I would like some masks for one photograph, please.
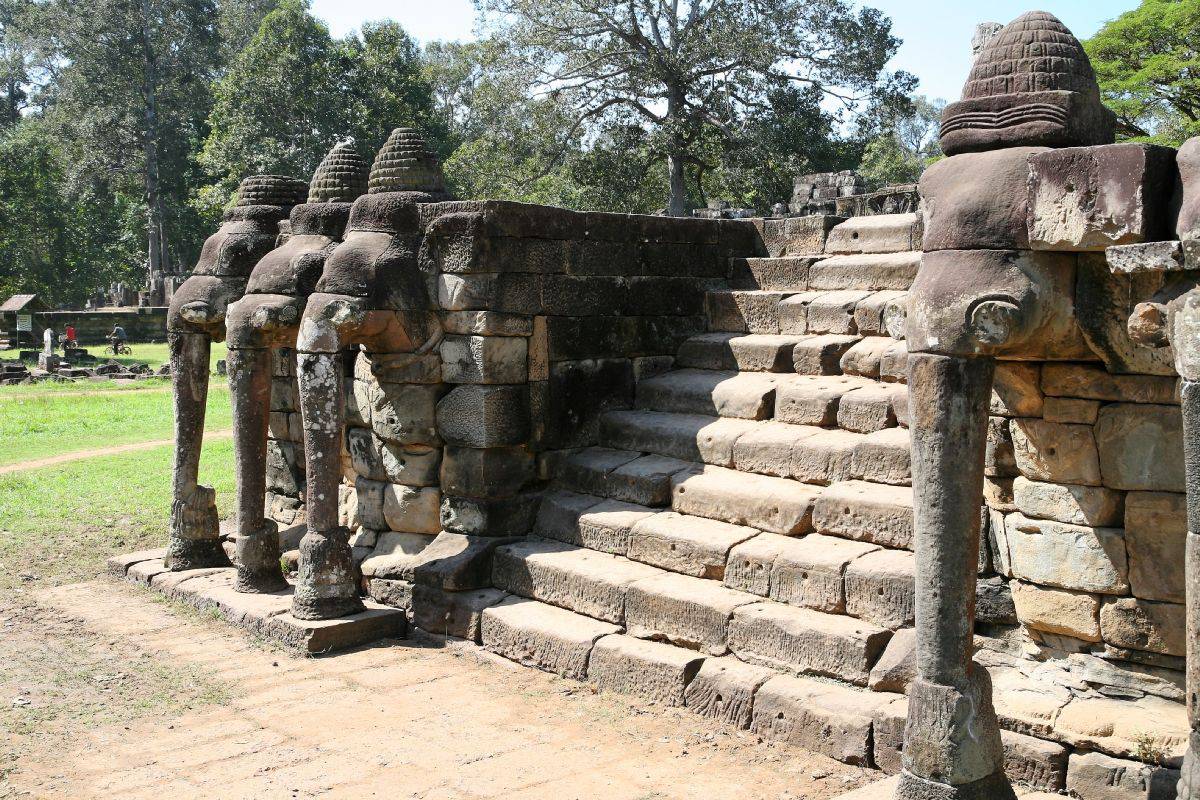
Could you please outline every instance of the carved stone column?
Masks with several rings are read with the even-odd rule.
[[[273,350],[295,347],[304,302],[314,289],[326,261],[344,234],[353,201],[366,192],[367,166],[350,141],[338,144],[328,153],[314,174],[307,202],[291,209],[286,241],[260,260],[250,276],[245,296],[229,308],[228,336],[237,486],[237,590],[245,592],[271,592],[287,588],[280,564],[278,525],[265,516],[266,472]]]
[[[173,570],[230,565],[220,544],[214,489],[199,485],[198,477],[209,376],[209,355],[212,341],[224,341],[226,309],[244,293],[252,267],[275,246],[279,222],[286,218],[291,207],[302,198],[303,182],[281,176],[253,176],[241,182],[236,206],[226,214],[220,228],[205,243],[193,275],[173,294],[167,324],[174,393],[176,442],[173,472],[173,493],[167,566]]]
[[[303,619],[329,619],[362,610],[349,545],[349,530],[338,524],[338,500],[346,412],[342,351],[350,345],[361,345],[371,354],[405,353],[430,347],[441,331],[416,260],[422,234],[417,204],[446,199],[439,164],[414,130],[399,128],[394,130],[372,165],[368,194],[355,201],[344,240],[332,253],[302,316],[297,343],[299,384],[305,443],[308,529],[300,544],[300,560],[292,614]]]
[[[973,661],[974,616],[986,428],[996,358],[1085,358],[1087,352],[1073,320],[1074,256],[1031,252],[1027,228],[1029,156],[1051,146],[1094,144],[1112,140],[1112,120],[1100,103],[1094,77],[1079,42],[1051,15],[1033,11],[1015,20],[982,45],[960,102],[947,106],[940,135],[947,158],[927,170],[920,185],[925,217],[923,266],[911,290],[907,322],[916,562],[917,676],[910,689],[901,781],[895,797],[907,800],[1003,800],[1016,797],[1003,769],[1003,752],[988,673]],[[1054,60],[1037,57],[1049,46],[1060,56]]]

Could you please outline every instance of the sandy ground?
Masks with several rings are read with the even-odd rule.
[[[653,800],[715,798],[746,800],[826,800],[879,776],[794,748],[761,742],[752,734],[706,720],[684,710],[657,707],[620,695],[596,694],[586,685],[519,667],[464,643],[424,637],[312,660],[285,655],[225,624],[157,602],[147,590],[101,580],[45,591],[36,596],[37,613],[11,613],[0,628],[0,652],[22,647],[51,654],[56,642],[70,638],[85,654],[70,657],[134,679],[158,666],[211,680],[228,691],[220,700],[180,710],[150,708],[129,718],[46,731],[18,740],[0,797],[119,798],[505,798],[509,800]],[[24,674],[0,675],[0,692],[26,691],[31,709],[48,697],[72,702],[71,685],[46,688],[35,667],[25,666]],[[92,702],[94,689],[80,685],[80,703]]]

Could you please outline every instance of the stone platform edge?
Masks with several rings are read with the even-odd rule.
[[[290,614],[292,590],[269,594],[245,594],[233,590],[235,571],[232,567],[171,572],[164,566],[165,548],[113,556],[106,561],[108,572],[129,582],[144,585],[170,599],[182,602],[202,612],[215,611],[226,621],[293,651],[311,655],[327,654],[386,639],[404,639],[408,633],[405,611],[365,600],[366,611],[334,620],[301,620]]]

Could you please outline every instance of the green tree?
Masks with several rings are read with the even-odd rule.
[[[561,130],[564,152],[573,140],[626,115],[635,114],[650,134],[649,147],[665,161],[668,184],[667,211],[678,216],[688,210],[687,171],[699,166],[696,149],[709,128],[736,140],[751,111],[769,106],[768,93],[790,84],[813,87],[850,108],[873,98],[903,96],[913,83],[907,74],[888,75],[882,70],[900,43],[890,32],[890,20],[872,8],[856,10],[846,0],[691,0],[657,3],[607,0],[477,0],[495,40],[504,42],[500,65],[523,76],[535,97],[549,98],[568,111],[570,123]]]
[[[938,138],[941,113],[946,104],[941,100],[931,101],[923,95],[913,98],[907,113],[899,113],[884,123],[885,130],[866,144],[858,171],[870,182],[878,186],[916,183],[927,166],[942,155]]]
[[[1085,45],[1100,84],[1106,105],[1117,114],[1120,137],[1177,146],[1189,137],[1200,134],[1200,0],[1144,0],[1139,7],[1106,24]]]

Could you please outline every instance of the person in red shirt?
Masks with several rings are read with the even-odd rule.
[[[73,325],[66,325],[65,335],[64,348],[73,348],[77,347],[76,334],[75,329]]]

